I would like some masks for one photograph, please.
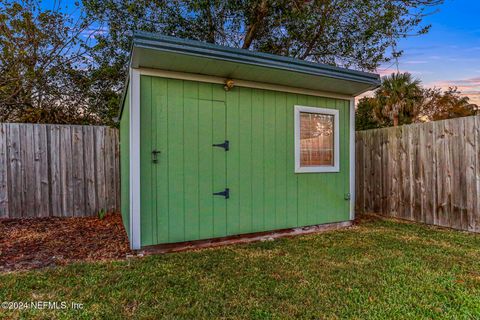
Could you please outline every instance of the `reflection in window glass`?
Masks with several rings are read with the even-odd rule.
[[[300,166],[334,166],[334,116],[330,115],[315,113],[300,112]]]

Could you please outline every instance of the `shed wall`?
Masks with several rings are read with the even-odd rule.
[[[141,211],[141,246],[163,243],[195,240],[223,236],[344,221],[349,220],[349,201],[345,200],[345,194],[349,193],[349,101],[266,90],[236,87],[226,93],[221,85],[146,76],[141,76]],[[211,134],[200,126],[192,125],[196,120],[206,116],[207,107],[221,103],[225,104],[225,119],[213,119],[226,123],[226,137],[230,142],[231,148],[226,154],[226,184],[231,190],[231,198],[225,201],[225,218],[208,217],[208,222],[201,214],[202,198],[187,196],[187,191],[198,190],[205,182],[203,178],[187,173],[198,167],[202,157],[198,149],[192,146],[191,139]],[[295,105],[338,109],[340,116],[340,173],[294,173],[294,109]],[[152,151],[156,148],[162,151],[159,164],[152,164]],[[215,225],[216,230],[210,230],[208,225]],[[179,148],[172,156],[171,148]],[[192,221],[198,224],[192,228]]]
[[[128,89],[124,102],[123,110],[120,122],[120,159],[121,181],[121,211],[123,223],[129,238],[130,236],[130,189],[129,185],[130,181],[130,168],[129,164],[130,156],[129,157],[130,151],[129,143],[130,137],[130,112],[129,108],[130,100],[130,89]]]

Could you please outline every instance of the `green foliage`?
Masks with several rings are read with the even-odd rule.
[[[88,53],[91,49],[91,39],[85,36],[92,24],[83,13],[75,21],[60,9],[50,10],[43,9],[38,1],[31,0],[0,0],[0,62],[0,122],[66,123],[71,124],[113,124],[111,118],[116,107],[111,106],[118,98],[119,87],[108,81],[106,68],[99,70],[94,66]],[[99,92],[109,99],[106,104],[103,98],[98,102]],[[78,4],[74,4],[74,10],[81,10]]]
[[[105,24],[109,32],[99,37],[99,50],[101,57],[110,61],[123,60],[122,66],[127,58],[125,53],[129,50],[130,38],[134,30],[142,30],[236,47],[251,49],[314,61],[374,71],[379,63],[392,59],[385,50],[395,45],[397,40],[408,34],[427,33],[429,26],[420,26],[424,11],[429,7],[441,4],[442,0],[383,1],[379,0],[358,1],[342,0],[318,1],[255,0],[237,1],[188,0],[172,1],[150,0],[134,1],[85,0],[84,5],[90,18]],[[397,56],[401,53],[393,52]]]
[[[357,106],[356,115],[356,130],[362,130],[408,124],[419,122],[440,120],[480,114],[480,107],[474,104],[469,104],[469,98],[461,95],[457,88],[450,88],[442,92],[439,88],[423,88],[419,80],[415,79],[408,73],[396,73],[382,78],[382,86],[375,91],[374,97],[367,97],[360,100]]]
[[[97,214],[98,218],[101,220],[103,220],[105,218],[106,214],[106,210],[102,208],[102,209],[99,210]]]
[[[430,27],[421,24],[426,9],[441,4],[444,0],[418,0],[396,1],[370,0],[362,1],[340,0],[319,1],[255,0],[228,1],[210,0],[184,0],[174,1],[152,0],[129,0],[125,1],[103,0],[84,0],[84,6],[89,18],[103,26],[108,32],[97,35],[98,43],[90,53],[100,70],[111,69],[116,70],[110,79],[115,87],[121,87],[125,78],[132,34],[135,29],[214,43],[272,53],[306,60],[365,70],[375,70],[378,65],[402,54],[387,48],[394,48],[399,39],[407,36],[426,33]],[[97,96],[107,103],[111,97],[100,92]]]
[[[442,92],[439,88],[428,89],[424,90],[424,97],[419,114],[419,118],[424,121],[430,120],[432,121],[469,116],[480,114],[480,109],[478,105],[469,103],[469,98],[461,95],[461,94],[456,87],[451,87]]]
[[[355,123],[355,129],[356,131],[372,129],[378,128],[382,127],[382,123],[381,123],[375,118],[376,99],[368,97],[364,97],[358,101],[356,108]]]
[[[381,86],[375,93],[375,98],[377,106],[375,109],[376,118],[381,122],[392,121],[394,126],[401,124],[411,123],[411,120],[416,117],[418,110],[418,106],[422,100],[423,94],[420,80],[414,78],[408,73],[396,73],[383,77]],[[402,117],[403,123],[400,121]]]
[[[53,10],[45,10],[36,0],[0,0],[0,107],[0,121],[113,124],[112,118],[116,113],[121,91],[125,81],[132,34],[135,29],[282,55],[312,61],[366,70],[374,70],[381,63],[399,56],[401,52],[386,49],[394,48],[399,38],[428,32],[429,26],[422,25],[422,18],[429,7],[441,4],[444,0],[416,0],[394,1],[372,0],[359,1],[341,0],[318,1],[256,0],[225,1],[215,0],[181,0],[177,1],[155,0],[84,0],[82,4],[74,3],[72,8],[80,14],[70,15],[57,4]]]
[[[369,219],[349,229],[260,243],[237,245],[205,250],[160,255],[113,262],[84,263],[35,271],[0,274],[0,301],[60,301],[83,303],[83,309],[41,310],[30,309],[19,311],[0,309],[0,318],[45,319],[156,319],[160,318],[179,319],[460,319],[474,319],[480,312],[480,236],[469,233],[409,223]]]

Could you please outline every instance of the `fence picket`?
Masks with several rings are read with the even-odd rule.
[[[356,177],[363,180],[355,184],[361,188],[357,193],[365,196],[357,197],[356,207],[359,212],[375,212],[389,216],[464,230],[480,232],[480,116],[475,116],[392,128],[378,129],[357,132],[357,141],[363,145],[357,147],[357,152],[364,156],[356,156]],[[378,161],[378,154],[383,158]]]
[[[83,126],[0,123],[0,218],[42,217],[53,216],[86,216],[98,214],[97,202],[108,204],[111,211],[119,211],[119,173],[118,133],[116,129],[98,126]],[[109,171],[106,180],[105,162]],[[101,194],[97,195],[97,190],[101,190]],[[98,162],[104,164],[97,167]],[[94,136],[100,137],[97,141]]]

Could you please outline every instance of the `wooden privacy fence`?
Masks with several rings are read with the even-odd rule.
[[[0,218],[40,217],[57,216],[82,216],[95,215],[102,209],[108,211],[119,210],[119,162],[118,133],[116,129],[98,126],[53,125],[1,123],[0,128]]]
[[[480,232],[480,117],[476,116],[397,127],[356,132],[356,209],[360,212],[374,212],[395,217],[464,230]]]

